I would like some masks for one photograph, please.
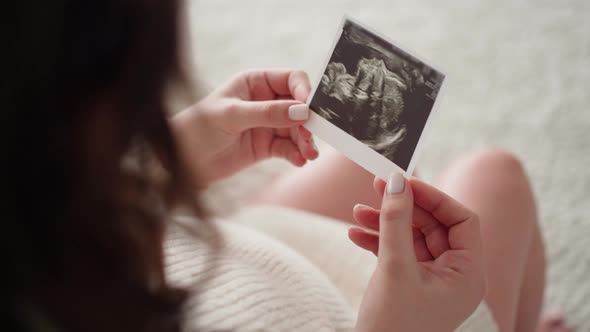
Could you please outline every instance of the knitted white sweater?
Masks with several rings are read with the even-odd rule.
[[[348,331],[352,329],[364,290],[375,267],[375,257],[359,249],[346,238],[347,227],[344,223],[304,212],[280,208],[265,208],[247,209],[232,218],[232,222],[217,222],[213,224],[197,223],[188,217],[177,220],[184,224],[201,225],[196,238],[177,226],[171,227],[165,246],[167,261],[167,271],[170,281],[193,290],[193,297],[188,301],[186,309],[186,331]],[[498,332],[488,307],[483,302],[471,317],[463,323],[457,332]]]
[[[214,231],[197,230],[200,235],[196,238],[177,226],[173,226],[164,245],[167,256],[167,271],[170,282],[193,289],[193,295],[186,305],[186,331],[193,331],[350,331],[354,325],[353,313],[340,293],[323,274],[309,262],[289,248],[267,236],[241,225],[225,222],[217,222]]]

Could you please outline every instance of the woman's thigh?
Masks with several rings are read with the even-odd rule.
[[[320,158],[301,169],[297,169],[278,178],[265,188],[252,200],[253,204],[266,204],[282,206],[306,211],[343,221],[352,222],[352,208],[358,203],[376,207],[380,205],[381,197],[375,193],[373,186],[374,176],[339,152],[329,147],[325,147],[321,152]]]

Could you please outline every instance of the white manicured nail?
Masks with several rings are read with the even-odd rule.
[[[388,194],[396,194],[401,193],[404,189],[405,180],[403,174],[399,172],[395,171],[390,175],[390,176],[388,180],[387,187],[386,189]]]
[[[309,109],[308,105],[304,104],[296,104],[298,105],[293,105],[289,107],[288,111],[288,115],[290,119],[296,121],[305,120],[308,118],[309,114]]]

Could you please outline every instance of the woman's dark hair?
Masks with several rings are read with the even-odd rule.
[[[189,182],[180,162],[166,117],[166,94],[172,84],[181,82],[177,20],[179,5],[175,0],[69,0],[44,1],[18,0],[2,7],[2,76],[0,90],[2,150],[3,238],[0,243],[4,266],[0,281],[3,288],[2,313],[8,325],[0,329],[15,331],[179,331],[181,306],[186,294],[167,285],[164,274],[162,244],[167,212],[179,203],[199,209],[186,186]],[[160,160],[168,172],[162,172],[152,166]]]

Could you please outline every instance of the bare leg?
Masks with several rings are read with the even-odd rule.
[[[309,211],[314,213],[349,222],[353,222],[352,215],[352,207],[358,203],[379,207],[381,199],[374,191],[373,186],[374,176],[335,150],[328,148],[322,152],[321,157],[313,164],[280,177],[251,202],[255,204],[266,204],[277,205]]]
[[[521,285],[515,331],[534,331],[538,329],[539,319],[539,315],[542,309],[543,297],[545,282],[545,261],[544,248],[541,234],[538,223],[533,223],[533,232],[524,274]]]
[[[497,150],[491,150],[461,160],[453,164],[440,180],[440,188],[473,210],[480,216],[488,283],[488,291],[485,300],[498,324],[501,331],[533,332],[537,329],[543,297],[545,264],[543,246],[537,221],[535,204],[527,178],[518,160],[508,153]]]
[[[537,329],[541,309],[545,279],[545,261],[543,244],[537,220],[535,204],[526,175],[518,160],[510,154],[497,150],[491,150],[465,158],[454,163],[439,180],[439,187],[478,213],[481,219],[488,277],[488,293],[485,299],[502,331],[532,332]],[[374,193],[372,185],[373,179],[372,175],[336,151],[330,150],[322,153],[322,158],[309,167],[295,171],[278,179],[253,200],[253,204],[271,204],[300,209],[351,222],[351,209],[355,204],[360,203],[376,207],[380,206],[380,198]],[[569,331],[561,317],[544,317],[538,331],[546,332]]]

